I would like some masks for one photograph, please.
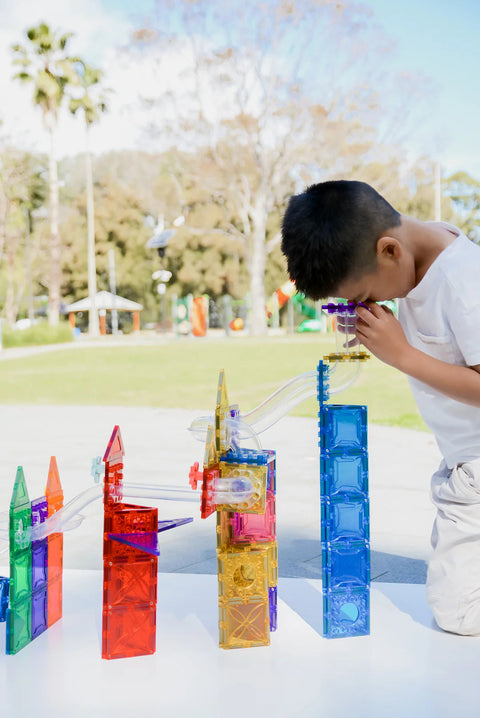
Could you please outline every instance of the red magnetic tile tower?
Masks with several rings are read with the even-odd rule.
[[[150,654],[155,653],[157,580],[157,557],[147,550],[156,540],[158,528],[158,509],[122,503],[123,458],[124,449],[119,427],[115,426],[104,457],[105,467],[104,506],[104,575],[102,641],[102,658],[110,659]]]

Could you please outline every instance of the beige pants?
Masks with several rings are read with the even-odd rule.
[[[432,500],[437,509],[437,514],[433,527],[431,540],[434,551],[428,567],[426,591],[428,601],[437,623],[444,630],[463,635],[480,635],[480,458],[474,461],[461,464],[450,471],[443,462],[437,472],[433,475],[431,484]]]

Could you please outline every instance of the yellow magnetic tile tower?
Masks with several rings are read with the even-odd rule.
[[[216,531],[218,568],[219,646],[226,649],[269,645],[271,632],[277,628],[277,575],[278,570],[275,518],[275,454],[271,451],[241,449],[236,446],[230,420],[231,412],[227,394],[223,369],[219,377],[214,426],[208,427],[203,468],[203,472],[198,472],[198,464],[194,465],[190,474],[191,485],[195,488],[198,480],[203,478],[201,516],[205,518],[216,510]],[[243,504],[233,503],[214,504],[215,483],[216,479],[249,479],[253,487],[253,497]]]

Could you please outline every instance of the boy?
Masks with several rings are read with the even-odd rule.
[[[427,598],[438,625],[445,630],[466,635],[480,635],[480,248],[454,227],[443,223],[425,222],[400,214],[368,184],[352,181],[332,181],[313,185],[301,194],[291,198],[283,220],[282,250],[287,257],[288,271],[298,290],[314,300],[335,295],[366,306],[357,307],[356,337],[375,356],[408,375],[411,388],[423,418],[435,435],[443,460],[431,483],[432,496],[437,512],[432,534],[433,555],[429,563],[427,578]],[[375,302],[398,298],[399,320],[387,309]]]

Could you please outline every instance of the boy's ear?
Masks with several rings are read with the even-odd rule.
[[[376,249],[377,261],[382,262],[397,261],[401,258],[403,250],[399,240],[393,237],[387,235],[379,238],[377,242]]]

